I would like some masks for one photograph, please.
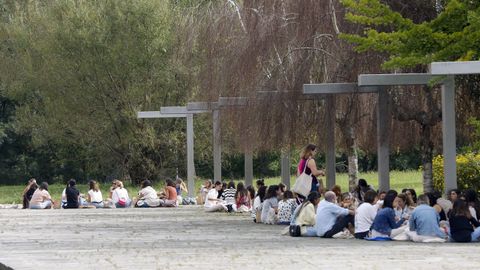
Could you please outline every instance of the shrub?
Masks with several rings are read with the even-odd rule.
[[[458,154],[456,158],[457,170],[457,176],[458,188],[462,190],[471,188],[477,191],[480,191],[480,154],[472,153]],[[434,189],[436,190],[443,191],[445,186],[444,176],[443,161],[444,160],[442,155],[439,155],[433,158],[433,173]]]

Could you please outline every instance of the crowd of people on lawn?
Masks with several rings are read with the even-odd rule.
[[[63,190],[60,203],[55,202],[48,191],[48,182],[42,182],[39,186],[35,179],[30,179],[23,193],[23,208],[38,209],[63,208],[67,209],[78,208],[117,208],[140,207],[175,207],[182,203],[185,204],[196,203],[188,198],[182,198],[182,194],[188,192],[187,188],[183,180],[178,178],[176,181],[169,179],[166,180],[166,186],[162,191],[158,192],[153,188],[151,180],[145,180],[141,183],[141,187],[137,197],[130,198],[128,192],[125,188],[122,181],[118,180],[114,180],[109,190],[108,198],[104,198],[97,182],[94,180],[89,180],[89,189],[86,195],[81,193],[77,188],[76,181],[73,179],[69,180],[65,189]]]
[[[360,179],[354,192],[341,193],[341,188],[337,185],[326,191],[317,177],[324,175],[323,171],[317,169],[313,157],[316,152],[316,146],[311,144],[304,147],[298,167],[298,176],[303,172],[313,177],[310,193],[306,196],[294,193],[281,184],[266,186],[263,180],[257,180],[257,191],[251,186],[246,187],[240,182],[236,187],[234,182],[226,183],[206,181],[202,187],[200,201],[204,200],[205,211],[210,212],[216,211],[243,212],[251,213],[252,220],[257,223],[287,225],[284,232],[293,236],[304,236],[330,238],[353,238],[379,241],[392,240],[411,240],[415,242],[443,242],[447,241],[464,242],[480,241],[480,204],[476,191],[470,190],[460,191],[456,189],[450,190],[447,198],[442,198],[440,193],[434,192],[417,195],[414,189],[405,189],[400,193],[394,190],[379,193],[364,179]]]

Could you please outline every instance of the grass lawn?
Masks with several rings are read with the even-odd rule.
[[[393,171],[391,174],[391,188],[396,190],[399,192],[404,188],[414,188],[419,195],[423,192],[422,175],[420,171]],[[0,204],[15,203],[22,204],[22,193],[25,186],[15,185],[13,186],[0,186]],[[54,200],[60,200],[61,197],[61,193],[66,186],[58,184],[49,185],[49,191]],[[366,173],[361,173],[360,178],[366,179],[368,183],[376,188],[378,188],[377,172],[370,172]],[[346,191],[348,187],[348,178],[347,174],[337,174],[337,183],[341,186],[342,191]],[[267,185],[277,184],[280,183],[280,177],[273,178],[264,178]],[[135,196],[139,189],[139,187],[127,186],[127,188],[131,197]],[[108,195],[108,190],[110,186],[109,184],[102,184],[101,189],[105,199]],[[88,189],[87,185],[79,185],[77,187],[81,193],[87,193]],[[197,192],[204,181],[198,180],[195,184]],[[158,183],[153,187],[157,190],[162,189],[162,184]],[[295,180],[295,176],[292,176],[291,180],[293,185]],[[325,179],[323,179],[323,180],[325,184]]]

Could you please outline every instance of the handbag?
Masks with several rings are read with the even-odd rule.
[[[291,190],[296,193],[306,197],[308,196],[311,190],[312,180],[312,176],[305,173],[308,163],[309,159],[305,162],[305,166],[303,172],[298,176],[294,185],[292,189]]]
[[[290,225],[289,228],[289,232],[290,236],[294,237],[298,237],[301,236],[301,226],[299,225]]]

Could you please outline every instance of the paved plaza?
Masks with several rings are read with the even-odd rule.
[[[474,269],[480,266],[480,244],[416,244],[409,242],[372,242],[357,240],[340,240],[313,238],[295,238],[279,234],[284,227],[254,224],[247,215],[219,213],[205,214],[200,207],[189,206],[176,209],[89,209],[65,210],[28,210],[6,209],[0,210],[0,263],[16,269],[188,269],[372,269]]]

